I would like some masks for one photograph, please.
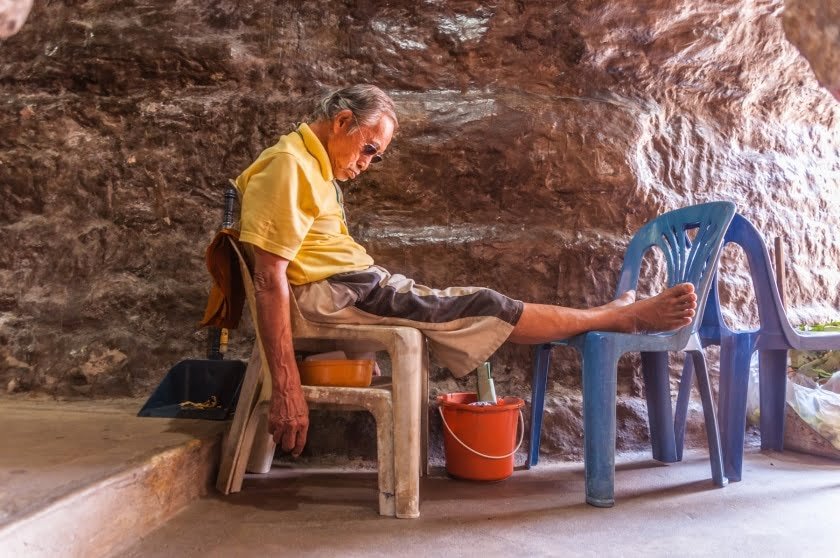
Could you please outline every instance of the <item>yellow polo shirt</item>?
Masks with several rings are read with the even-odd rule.
[[[333,180],[331,165],[326,150],[307,124],[301,124],[297,130],[280,138],[277,144],[265,150],[235,181],[240,201],[240,240],[289,260],[287,275],[290,283],[297,285],[321,280],[338,273],[365,269],[373,264],[373,260],[359,244],[349,235],[344,217],[340,190]]]

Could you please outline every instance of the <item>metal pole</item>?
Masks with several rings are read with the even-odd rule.
[[[783,308],[786,304],[786,284],[785,261],[785,253],[783,239],[780,237],[775,237],[774,243],[775,271],[776,279],[780,297]]]

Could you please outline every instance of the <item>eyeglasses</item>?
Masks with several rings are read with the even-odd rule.
[[[378,152],[377,148],[373,145],[367,143],[362,146],[361,151],[362,154],[370,157],[370,161],[372,164],[382,162],[383,158]]]
[[[367,139],[354,113],[353,117],[357,127],[362,136],[364,142],[365,142],[361,149],[361,153],[366,156],[370,157],[370,163],[373,164],[381,162],[383,158],[376,146],[370,143],[367,143]]]

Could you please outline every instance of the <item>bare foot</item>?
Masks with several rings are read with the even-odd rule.
[[[681,328],[691,323],[692,318],[695,314],[697,298],[692,283],[682,283],[668,289],[653,297],[635,301],[636,291],[629,291],[613,301],[601,307],[606,310],[610,310],[616,314],[616,331],[631,333],[669,331]]]
[[[620,296],[612,301],[600,307],[604,309],[611,308],[621,307],[629,305],[635,302],[636,298],[636,290],[629,290],[624,293]]]

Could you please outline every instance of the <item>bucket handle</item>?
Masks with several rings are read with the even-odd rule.
[[[477,451],[469,446],[457,437],[457,436],[451,429],[446,421],[443,411],[443,407],[439,406],[438,409],[444,426],[451,436],[463,447],[474,454],[487,459],[505,459],[510,457],[516,453],[521,446],[524,439],[524,418],[521,408],[519,411],[519,419],[518,424],[520,432],[519,440],[516,447],[508,454],[500,456],[495,456],[487,455]]]

